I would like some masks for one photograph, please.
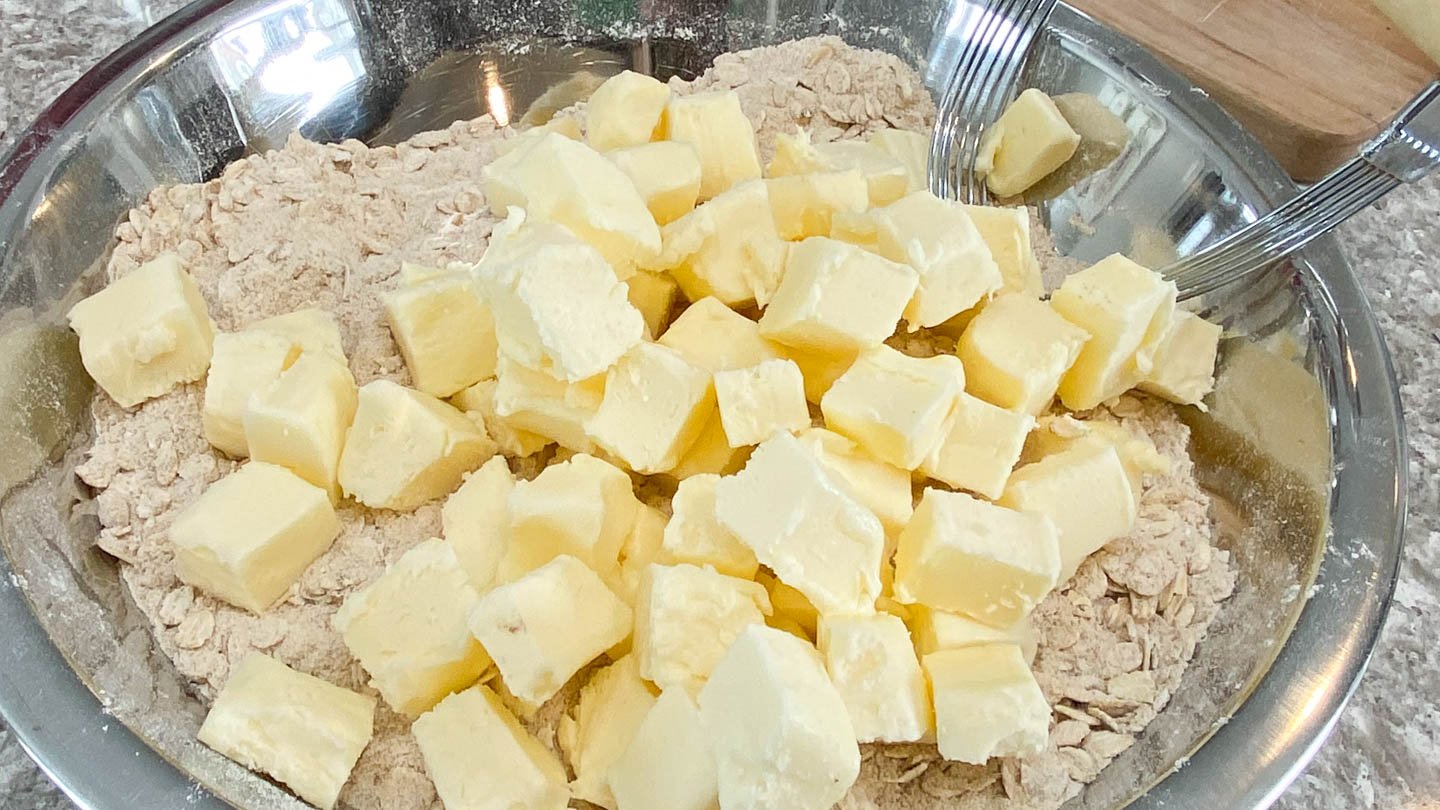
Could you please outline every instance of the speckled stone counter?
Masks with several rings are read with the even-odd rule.
[[[1334,734],[1308,770],[1279,802],[1283,808],[1440,808],[1440,640],[1434,626],[1440,618],[1440,178],[1401,191],[1343,228],[1344,246],[1363,277],[1392,352],[1400,382],[1410,446],[1410,513],[1403,569],[1392,612],[1369,671]],[[183,2],[173,0],[0,0],[0,153],[4,152],[32,117],[98,59]],[[73,806],[31,763],[5,727],[0,724],[0,810],[66,810]]]

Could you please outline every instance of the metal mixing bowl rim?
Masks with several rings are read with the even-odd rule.
[[[1326,267],[1324,278],[1311,274],[1319,300],[1333,312],[1343,358],[1353,350],[1373,361],[1350,369],[1347,381],[1358,400],[1345,406],[1390,429],[1380,437],[1394,447],[1393,457],[1362,459],[1334,480],[1335,498],[1375,498],[1390,489],[1389,512],[1365,526],[1377,547],[1369,609],[1354,617],[1344,638],[1331,649],[1317,650],[1313,640],[1333,641],[1334,629],[1321,626],[1316,603],[1307,604],[1267,674],[1230,723],[1217,731],[1189,762],[1138,803],[1145,806],[1186,806],[1187,786],[1213,779],[1224,759],[1262,761],[1249,775],[1251,783],[1236,792],[1236,806],[1262,807],[1271,803],[1306,765],[1332,729],[1367,665],[1398,579],[1405,509],[1405,443],[1393,368],[1372,313],[1348,265],[1332,240],[1307,251],[1306,262]],[[112,717],[69,666],[35,618],[34,609],[4,555],[0,553],[0,626],[7,627],[11,662],[0,669],[0,712],[34,761],[81,807],[185,804],[200,807],[227,807]],[[43,183],[40,157],[95,103],[141,73],[158,68],[173,55],[166,50],[198,23],[220,25],[232,0],[197,0],[156,24],[97,64],[40,114],[0,164],[0,249],[5,248],[5,220],[21,220],[12,199],[26,185]],[[1218,148],[1234,157],[1264,202],[1272,205],[1295,190],[1274,161],[1240,125],[1213,107],[1191,107],[1188,111],[1209,128],[1225,136]],[[1114,56],[1146,76],[1177,75],[1144,50],[1063,4],[1056,17],[1076,26],[1108,31],[1119,44]],[[1287,707],[1297,712],[1278,747],[1251,738],[1266,718]],[[1294,707],[1292,685],[1270,675],[1307,676],[1320,663],[1325,674],[1304,707]]]

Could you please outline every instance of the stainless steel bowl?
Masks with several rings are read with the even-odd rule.
[[[957,51],[953,2],[678,0],[640,4],[602,0],[430,0],[380,4],[366,0],[205,0],[168,19],[96,67],[41,116],[0,170],[0,351],[6,371],[0,374],[0,540],[0,620],[7,648],[0,660],[0,712],[44,769],[83,807],[294,807],[287,794],[192,741],[203,711],[159,652],[117,579],[115,564],[93,549],[96,521],[73,509],[78,486],[64,468],[64,454],[83,444],[90,389],[58,313],[104,259],[116,221],[154,186],[212,178],[228,160],[279,144],[294,130],[319,140],[352,137],[388,142],[484,112],[497,87],[509,110],[522,109],[545,88],[581,68],[603,73],[630,66],[660,74],[692,75],[720,52],[822,32],[895,53],[915,65],[933,89]],[[1394,378],[1376,324],[1336,245],[1323,241],[1297,261],[1200,303],[1228,328],[1219,387],[1208,413],[1188,411],[1203,483],[1214,493],[1241,579],[1169,706],[1135,745],[1074,802],[1085,807],[1237,808],[1266,806],[1290,782],[1325,738],[1366,664],[1395,584],[1404,509],[1403,445]],[[1295,191],[1260,145],[1200,91],[1124,38],[1062,5],[1026,80],[1049,91],[1091,91],[1128,122],[1132,144],[1115,164],[1044,208],[1060,249],[1085,260],[1121,250],[1153,265],[1204,246]]]

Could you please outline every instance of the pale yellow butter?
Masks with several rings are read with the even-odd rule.
[[[801,430],[810,426],[811,420],[805,397],[803,375],[794,361],[775,359],[747,368],[717,372],[714,376],[715,393],[723,427],[730,445],[736,447],[758,444],[778,432]]]
[[[793,135],[781,133],[776,139],[775,156],[767,167],[767,176],[773,178],[822,172],[837,172],[858,171],[865,180],[869,206],[875,207],[888,205],[906,194],[910,186],[910,173],[903,163],[872,143],[857,141],[839,141],[815,144],[811,142],[808,132],[801,130]]]
[[[680,218],[696,207],[701,181],[701,163],[694,147],[687,143],[664,141],[618,149],[607,155],[635,185],[656,223],[663,226]]]
[[[620,758],[614,762],[609,772],[608,783],[621,810],[719,810],[717,777],[710,751],[709,739],[694,701],[683,689],[671,689],[663,692],[645,716]]]
[[[767,619],[767,624],[794,633],[798,629],[798,635],[809,641],[814,641],[818,633],[819,613],[806,596],[794,588],[782,582],[768,569],[760,569],[754,579],[766,589],[772,608],[772,613]]]
[[[496,447],[480,426],[450,405],[428,395],[385,380],[376,380],[359,389],[357,411],[347,434],[337,477],[344,492],[370,508],[407,510],[455,490],[464,473],[474,469],[495,453]]]
[[[681,689],[693,694],[699,690],[729,646],[748,625],[763,623],[772,610],[765,589],[757,583],[721,574],[711,569],[688,564],[667,565],[650,564],[642,574],[635,608],[634,649],[642,676],[664,690]]]
[[[565,810],[570,799],[565,770],[558,757],[525,730],[489,687],[478,685],[448,697],[414,722],[411,729],[424,759],[426,769],[446,810]]]
[[[843,700],[858,742],[913,742],[921,740],[932,727],[931,708],[927,685],[906,625],[897,617],[884,613],[868,616],[838,616],[825,618],[819,623],[818,646],[831,680]]]
[[[476,283],[468,272],[452,273],[389,293],[383,297],[389,326],[409,370],[415,388],[436,397],[447,397],[483,379],[494,376],[498,347],[493,315],[479,296]]]
[[[781,433],[759,445],[740,474],[720,480],[716,492],[716,519],[754,551],[758,560],[770,568],[783,581],[802,592],[823,614],[872,612],[880,591],[879,572],[885,537],[879,520],[830,477],[817,459],[793,436]]]
[[[729,475],[738,471],[748,458],[752,448],[748,446],[732,448],[724,431],[718,408],[708,414],[699,435],[668,474],[679,481],[699,474]]]
[[[673,468],[699,436],[709,415],[716,408],[713,383],[709,372],[688,362],[676,351],[660,344],[640,343],[622,357],[606,376],[604,398],[585,428],[595,442],[635,471],[645,474],[665,472]]]
[[[287,339],[265,332],[247,330],[233,333],[219,333],[214,336],[214,349],[207,378],[201,416],[205,437],[213,447],[234,458],[245,458],[249,452],[244,426],[244,416],[254,396],[268,389],[300,354],[300,349]]]
[[[484,590],[492,585],[501,559],[510,540],[510,517],[508,501],[516,482],[504,458],[497,455],[468,476],[463,484],[447,498],[442,508],[442,531],[444,538],[451,546],[458,562],[476,589]]]
[[[715,513],[715,490],[720,479],[718,475],[701,474],[681,480],[672,499],[672,515],[664,530],[662,543],[654,561],[668,565],[688,563],[698,566],[709,566],[719,573],[743,579],[753,579],[759,566],[755,553],[718,522]]]
[[[989,190],[999,198],[1017,196],[1060,167],[1073,156],[1082,138],[1071,126],[1050,97],[1038,89],[1030,88],[1020,94],[985,133],[978,152],[976,172],[984,176]]]
[[[177,256],[166,252],[76,304],[66,315],[71,328],[77,333],[82,363],[100,387],[120,405],[128,408],[165,393],[180,383],[196,381],[204,376],[211,358],[214,329],[204,301],[193,279],[185,272]]]
[[[741,182],[662,228],[663,248],[660,255],[646,269],[666,270],[676,279],[688,299],[695,301],[710,295],[731,306],[744,306],[753,302],[766,303],[778,285],[783,266],[786,247],[775,228],[767,187],[763,181]]]
[[[634,609],[637,604],[640,582],[645,570],[654,562],[660,553],[669,519],[664,513],[654,507],[642,503],[636,514],[635,524],[622,546],[620,575],[617,581],[619,587],[616,592],[626,604]]]
[[[647,271],[638,271],[626,280],[628,300],[641,314],[645,324],[645,338],[653,340],[665,332],[671,321],[670,316],[681,297],[677,281],[670,274]]]
[[[306,308],[264,319],[249,325],[247,330],[268,332],[289,340],[300,348],[303,353],[325,355],[342,364],[347,363],[339,327],[333,313],[317,308]]]
[[[911,472],[875,459],[849,438],[822,428],[811,428],[798,433],[798,440],[812,452],[835,482],[840,485],[856,500],[875,514],[888,534],[898,533],[909,521],[913,512]]]
[[[1012,644],[990,644],[937,651],[923,657],[922,666],[930,683],[937,724],[937,741],[941,755],[949,760],[981,765],[993,757],[1025,756],[1040,752],[1046,746],[1051,709],[1028,666],[1019,647]]]
[[[1086,330],[1069,322],[1045,302],[1020,294],[1008,294],[993,299],[966,327],[957,345],[957,354],[966,367],[968,392],[995,405],[1024,414],[1038,415],[1050,405],[1064,375],[1075,362],[1090,337]]]
[[[183,581],[212,596],[255,613],[263,612],[281,597],[315,559],[326,551],[340,532],[340,523],[324,490],[309,483],[282,467],[253,461],[216,482],[176,517],[167,534],[175,549],[175,574]]]
[[[355,693],[293,669],[265,654],[251,653],[235,667],[211,707],[196,736],[204,744],[248,768],[266,773],[288,786],[305,801],[324,810],[334,807],[352,769],[372,736],[375,698]]]
[[[250,459],[283,466],[310,483],[325,489],[333,502],[339,499],[338,469],[346,433],[352,422],[358,403],[357,389],[348,367],[328,354],[302,354],[269,388],[257,393],[250,401],[242,420]]]
[[[717,665],[698,699],[704,726],[709,733],[717,770],[720,806],[729,810],[827,810],[844,797],[859,774],[860,753],[843,699],[832,684],[814,647],[790,634],[761,625],[747,626]]]
[[[760,332],[766,338],[800,349],[829,354],[856,352],[879,344],[893,333],[898,320],[916,290],[917,276],[909,266],[888,260],[847,243],[825,237],[813,237],[791,246],[785,266],[785,272],[776,293],[759,322]]]
[[[1112,445],[1117,452],[1130,482],[1131,490],[1138,504],[1143,491],[1145,475],[1168,475],[1171,471],[1170,460],[1159,452],[1148,436],[1131,432],[1119,423],[1094,420],[1081,421],[1067,416],[1049,418],[1028,436],[1022,459],[1030,462],[1083,445]]]
[[[977,205],[965,205],[965,210],[989,249],[1002,277],[1002,283],[996,294],[1016,293],[1038,298],[1045,292],[1038,260],[1032,248],[1029,213],[1024,207],[1004,207]]]
[[[934,609],[958,612],[996,627],[1007,627],[1025,618],[1058,583],[1062,556],[1055,527],[1045,514],[1017,511],[986,502],[966,494],[927,489],[910,523],[900,535],[896,555],[895,599],[904,604],[921,604]]]
[[[829,236],[833,239],[851,244],[873,253],[879,254],[878,227],[872,214],[868,211],[861,213],[837,212],[832,216]]]
[[[835,382],[820,401],[827,428],[853,439],[875,458],[908,470],[915,470],[939,447],[964,386],[965,376],[961,362],[953,356],[939,355],[928,358],[909,357],[883,344],[861,354],[854,364]]]
[[[507,509],[509,517],[508,546],[501,564],[500,579],[509,581],[562,555],[574,557],[602,576],[610,574],[618,564],[621,548],[632,529],[640,503],[633,494],[631,480],[627,474],[607,462],[586,454],[577,454],[566,461],[546,467],[533,480],[516,482],[508,496]]]
[[[509,418],[500,416],[496,408],[496,395],[500,384],[498,379],[488,379],[479,382],[453,395],[449,401],[453,406],[473,416],[478,415],[488,433],[496,442],[501,452],[508,456],[521,457],[532,455],[553,442],[550,438],[516,427]],[[563,388],[564,383],[556,383]]]
[[[1027,437],[1036,420],[1027,413],[1008,410],[962,392],[958,400],[952,417],[941,441],[920,466],[920,471],[931,478],[957,488],[966,489],[991,499],[999,498],[1013,468],[1020,458]]]
[[[614,765],[623,755],[656,701],[648,686],[640,676],[636,656],[626,655],[609,666],[597,671],[581,690],[575,710],[576,733],[574,744],[567,753],[576,777],[571,784],[572,796],[612,810],[617,809],[617,800],[610,787],[608,778]]]
[[[741,108],[738,95],[732,90],[672,96],[665,112],[663,130],[667,140],[688,143],[693,146],[699,158],[701,167],[700,200],[708,200],[742,182],[760,177],[761,172],[753,127]]]
[[[409,549],[376,580],[347,597],[333,617],[333,624],[350,651],[370,675],[371,682],[392,709],[410,717],[420,715],[449,694],[472,685],[492,662],[486,652],[471,635],[466,622],[468,612],[478,603],[479,596],[449,543],[434,538]]]
[[[495,414],[513,429],[536,435],[546,442],[553,441],[574,452],[589,452],[594,450],[594,444],[586,432],[585,426],[599,407],[600,397],[596,390],[603,392],[603,376],[599,377],[599,385],[589,380],[571,384],[557,379],[546,372],[534,369],[502,356],[497,365],[497,379],[493,397]]]
[[[926,133],[898,129],[882,129],[872,133],[868,140],[871,145],[898,161],[905,167],[908,178],[907,192],[928,189],[928,168],[931,136]]]
[[[659,127],[670,96],[670,90],[664,83],[650,76],[627,70],[605,80],[588,98],[586,108],[586,141],[593,148],[602,152],[648,143]]]
[[[775,347],[761,337],[759,327],[755,322],[731,309],[716,298],[706,296],[688,306],[675,320],[659,339],[659,343],[677,351],[689,362],[711,372],[751,367],[780,356]]]
[[[1014,644],[1020,647],[1027,663],[1032,662],[1037,652],[1038,641],[1032,619],[1028,617],[1008,627],[997,628],[958,613],[951,613],[916,604],[908,607],[907,624],[911,631],[916,651],[922,657],[940,650],[1000,643]]]
[[[918,191],[871,213],[877,228],[877,246],[881,255],[893,261],[908,264],[918,273],[919,281],[914,295],[903,315],[911,329],[935,326],[976,305],[1002,286],[1004,280],[988,246],[961,204],[938,198],[926,191]]]
[[[595,572],[573,557],[564,554],[516,580],[488,591],[470,612],[469,623],[471,631],[494,660],[508,689],[524,704],[537,707],[556,694],[578,670],[631,634],[633,612],[612,592]]]
[[[823,172],[775,177],[766,181],[775,225],[781,238],[792,241],[817,236],[829,236],[833,217],[838,212],[857,213],[864,212],[869,205],[867,180],[860,171],[853,169],[847,171]]]
[[[1222,333],[1221,327],[1186,311],[1176,311],[1168,328],[1154,351],[1152,368],[1138,383],[1140,389],[1178,404],[1203,406],[1202,401],[1214,388],[1215,380],[1214,373],[1219,340]]]
[[[858,351],[821,352],[793,347],[778,342],[773,344],[781,356],[794,362],[800,368],[804,379],[805,394],[808,402],[818,405],[825,394],[838,378],[846,372],[855,363]]]

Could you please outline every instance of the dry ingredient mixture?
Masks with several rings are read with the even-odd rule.
[[[324,146],[295,137],[281,150],[236,161],[212,182],[158,189],[119,226],[107,277],[118,278],[165,251],[177,252],[202,290],[218,329],[235,330],[257,320],[314,305],[336,314],[357,384],[383,378],[407,385],[410,376],[385,324],[380,295],[395,288],[402,259],[430,265],[479,260],[494,222],[478,189],[480,174],[499,141],[514,135],[485,117],[418,136],[396,147],[369,148],[355,140]],[[1225,551],[1213,547],[1208,498],[1195,481],[1187,452],[1188,430],[1164,402],[1128,395],[1087,417],[1118,422],[1133,433],[1148,436],[1171,464],[1170,475],[1146,477],[1136,530],[1088,559],[1071,582],[1051,594],[1033,614],[1040,647],[1034,673],[1054,709],[1048,750],[1022,761],[993,761],[983,768],[943,761],[931,745],[864,745],[861,777],[841,806],[859,808],[1054,807],[1077,792],[1163,708],[1235,578]],[[342,534],[280,603],[259,617],[201,594],[176,579],[166,531],[173,518],[210,484],[238,466],[209,447],[201,426],[202,385],[195,382],[127,412],[102,394],[94,400],[94,445],[76,473],[98,491],[99,547],[123,561],[122,574],[161,646],[203,701],[213,700],[237,662],[256,650],[343,687],[368,693],[367,678],[329,623],[344,597],[375,579],[408,548],[441,533],[439,501],[404,515],[341,504]],[[817,38],[722,57],[694,83],[671,82],[677,92],[734,88],[757,130],[762,158],[769,158],[776,134],[805,126],[817,141],[852,138],[883,128],[926,129],[933,115],[932,103],[913,72],[892,56],[850,48],[835,38]],[[406,720],[379,702],[374,735],[341,798],[356,810],[440,807]],[[545,744],[555,748],[555,723],[574,690],[574,683],[528,724]],[[1036,239],[1049,277],[1063,263]],[[900,348],[926,354],[923,337]],[[1061,418],[1050,429],[1075,429]]]

